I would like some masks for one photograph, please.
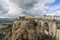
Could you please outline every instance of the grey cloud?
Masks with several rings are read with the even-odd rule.
[[[11,17],[12,16],[12,17],[16,17],[20,15],[21,16],[21,15],[25,15],[25,16],[39,16],[42,15],[43,10],[45,7],[43,4],[45,4],[44,2],[46,1],[47,2],[51,0],[0,0],[0,16],[7,16],[7,17]],[[42,10],[42,12],[40,12],[39,10]],[[40,1],[38,2],[38,1]],[[37,8],[39,8],[37,9]],[[20,10],[20,9],[22,9]],[[40,9],[38,10],[38,9]],[[19,10],[19,11],[18,10]],[[24,11],[25,10],[25,11]],[[28,11],[27,10],[28,10]],[[22,12],[21,12],[22,11]]]
[[[29,12],[25,11],[23,11],[22,14],[24,14],[26,16],[33,16],[33,14]]]
[[[20,7],[24,9],[29,9],[33,8],[34,4],[38,3],[37,2],[37,0],[10,0],[19,6]]]
[[[8,13],[8,10],[5,5],[4,5],[0,3],[0,15],[5,15],[3,14]]]
[[[24,14],[26,16],[41,16],[41,12],[38,10],[39,11],[31,10],[26,10],[21,13]]]
[[[34,6],[34,5],[38,3],[38,0],[10,0],[11,2],[16,4],[18,6],[23,9],[22,11],[22,15],[23,14],[27,16],[34,16],[34,14],[30,12],[27,12],[27,10],[30,11]],[[26,11],[23,11],[24,9]]]

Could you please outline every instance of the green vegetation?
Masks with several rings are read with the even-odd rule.
[[[0,31],[1,31],[4,32],[2,31],[6,32],[10,30],[12,30],[12,25],[8,25],[7,27],[0,29]]]
[[[5,26],[0,24],[0,29],[2,29],[7,27],[9,26]]]

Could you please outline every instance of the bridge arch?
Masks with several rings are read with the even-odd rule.
[[[49,31],[49,25],[46,21],[44,24],[44,29],[48,31]]]
[[[49,33],[49,23],[48,22],[44,22],[43,26],[44,32],[44,33],[48,35]]]

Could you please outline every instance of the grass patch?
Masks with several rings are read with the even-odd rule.
[[[2,29],[7,27],[9,26],[5,26],[0,24],[0,29]]]

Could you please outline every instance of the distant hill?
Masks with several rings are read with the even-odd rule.
[[[0,23],[10,22],[16,20],[13,18],[0,18]]]

